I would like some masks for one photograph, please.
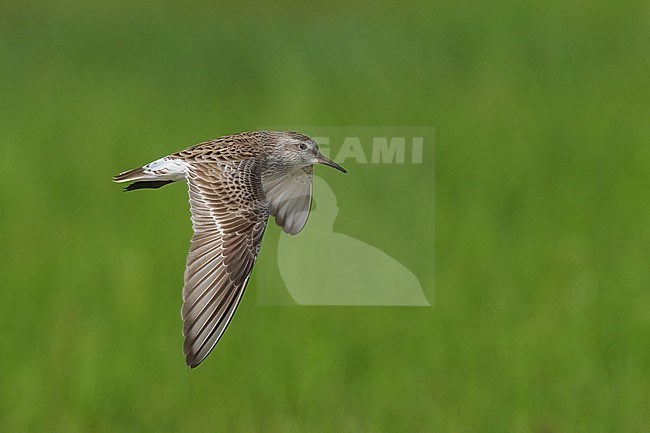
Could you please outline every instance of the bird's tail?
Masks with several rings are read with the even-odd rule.
[[[186,179],[188,164],[184,161],[180,159],[169,156],[164,157],[138,168],[133,169],[119,174],[112,179],[116,182],[135,182],[125,188],[127,191],[144,188],[159,188],[169,183],[176,181],[181,181]]]
[[[148,176],[144,171],[144,167],[139,167],[134,169],[123,172],[113,177],[113,181],[118,183],[132,181],[142,180],[147,178]]]
[[[145,173],[144,166],[123,172],[113,177],[113,181],[118,183],[127,182],[133,182],[124,188],[125,191],[130,191],[140,189],[154,189],[159,188],[173,182],[173,180],[164,180],[156,179],[156,176]]]

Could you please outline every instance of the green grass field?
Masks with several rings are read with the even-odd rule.
[[[0,432],[554,432],[643,432],[650,426],[650,238],[648,188],[650,184],[650,28],[646,1],[442,2],[398,3],[350,2],[252,4],[154,1],[29,1],[0,2],[0,330]],[[202,366],[192,372],[183,365],[180,326],[182,274],[191,231],[185,187],[122,194],[110,176],[213,136],[273,125],[430,125],[436,127],[436,197],[408,169],[354,164],[347,176],[317,168],[336,193],[340,212],[335,228],[383,249],[413,268],[435,306],[427,308],[369,307],[258,307],[255,290],[280,281],[258,281],[257,274],[222,342]],[[413,206],[396,206],[389,198],[400,197]],[[279,230],[271,224],[266,237],[277,239]]]

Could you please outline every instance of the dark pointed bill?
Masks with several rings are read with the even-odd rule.
[[[317,157],[317,162],[320,164],[332,167],[343,173],[347,173],[347,171],[342,167],[338,164],[326,157],[320,153],[319,153]]]

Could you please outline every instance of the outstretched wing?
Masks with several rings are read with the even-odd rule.
[[[194,234],[192,238],[184,278],[182,317],[183,321],[184,349],[187,365],[193,368],[200,364],[215,346],[228,325],[241,299],[259,251],[268,215],[268,203],[265,198],[254,160],[247,160],[223,165],[214,164],[193,164],[187,178]]]
[[[279,178],[263,181],[263,187],[267,198],[270,204],[270,214],[274,216],[277,224],[283,228],[284,232],[293,235],[297,234],[302,230],[306,223],[310,212],[312,195],[312,166],[310,165],[296,170]]]

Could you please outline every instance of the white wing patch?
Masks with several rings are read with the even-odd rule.
[[[311,206],[312,188],[312,167],[308,166],[296,170],[288,174],[276,179],[265,181],[263,179],[263,187],[268,200],[270,204],[270,214],[274,216],[277,224],[282,227],[283,231],[289,234],[294,235],[300,232],[306,224],[309,214]]]

